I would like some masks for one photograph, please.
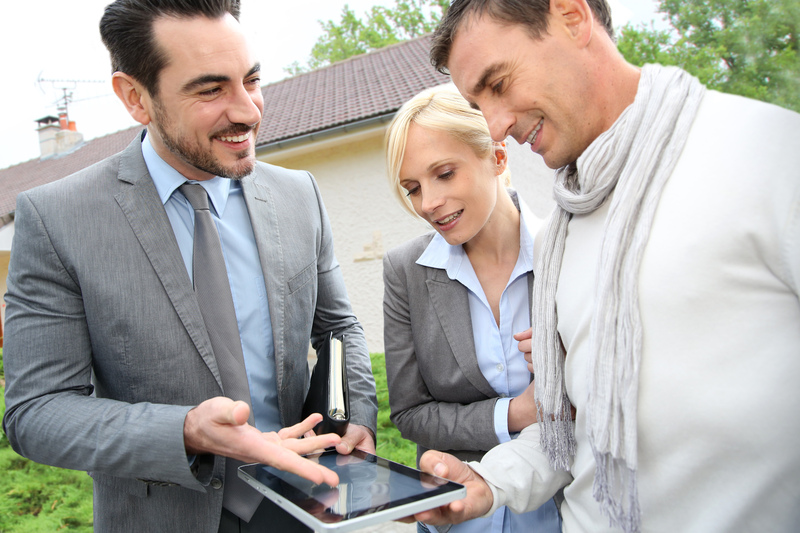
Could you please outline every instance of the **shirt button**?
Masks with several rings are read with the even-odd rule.
[[[508,396],[507,394],[503,393],[504,394],[500,394],[500,398],[507,398]]]
[[[222,488],[223,484],[222,480],[221,480],[217,478],[213,478],[210,483],[210,484],[213,489],[217,489],[217,490]]]
[[[498,372],[502,372],[504,369],[504,368],[503,364],[497,364],[497,366],[496,367]]]

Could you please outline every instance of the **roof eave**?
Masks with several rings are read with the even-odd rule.
[[[256,152],[258,157],[266,156],[275,152],[299,147],[303,145],[330,139],[332,137],[351,133],[387,123],[394,117],[396,110],[390,112],[378,115],[361,120],[347,123],[302,135],[287,138],[271,142],[265,143],[256,147]]]

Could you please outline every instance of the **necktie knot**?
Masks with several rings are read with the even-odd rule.
[[[202,186],[198,184],[192,184],[187,182],[179,187],[179,189],[189,202],[194,210],[210,210],[208,194]]]

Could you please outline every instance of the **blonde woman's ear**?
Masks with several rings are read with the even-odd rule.
[[[508,164],[508,155],[505,142],[493,142],[493,151],[496,167],[496,174],[501,180],[504,187],[512,187],[510,171]]]
[[[493,142],[493,149],[494,157],[497,169],[497,176],[505,172],[507,168],[508,163],[507,152],[505,142]]]

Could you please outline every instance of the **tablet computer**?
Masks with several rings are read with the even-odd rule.
[[[340,481],[339,486],[317,485],[296,475],[261,464],[239,466],[239,476],[254,488],[315,531],[343,533],[376,524],[412,515],[418,512],[443,505],[466,496],[466,490],[463,485],[449,481],[356,449],[349,455],[340,455],[332,448],[321,453],[307,456],[337,473]]]

